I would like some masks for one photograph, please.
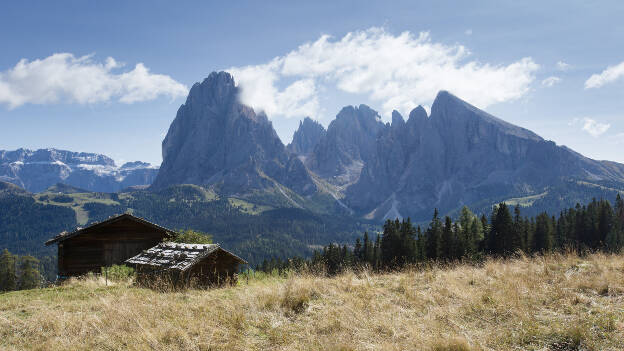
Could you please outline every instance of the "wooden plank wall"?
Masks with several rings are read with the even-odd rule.
[[[167,288],[163,285],[169,285],[169,288],[178,288],[191,287],[206,288],[228,284],[235,284],[237,280],[237,275],[239,267],[239,262],[232,256],[218,249],[216,252],[208,256],[187,271],[183,272],[176,270],[168,270],[147,265],[136,265],[137,273],[137,283],[144,286],[159,289]]]
[[[127,259],[139,253],[156,245],[165,238],[166,233],[147,225],[130,220],[124,219],[80,234],[59,243],[58,248],[58,260],[59,276],[73,276],[85,274],[89,272],[100,272],[101,267],[116,264],[122,264]]]

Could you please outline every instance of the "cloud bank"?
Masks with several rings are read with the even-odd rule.
[[[371,101],[381,104],[383,114],[389,115],[393,108],[405,113],[420,104],[429,105],[439,90],[447,90],[481,108],[497,103],[518,99],[527,93],[534,78],[534,73],[539,67],[529,56],[507,65],[498,65],[469,60],[470,52],[462,45],[449,45],[433,42],[427,31],[414,36],[410,31],[395,36],[381,28],[372,28],[364,31],[350,32],[337,41],[325,34],[313,42],[305,43],[294,50],[263,64],[228,68],[241,88],[243,102],[272,116],[299,117],[306,115],[314,117],[319,113],[319,94],[334,88],[347,93],[367,95]]]
[[[47,104],[60,102],[86,104],[104,102],[115,100],[124,103],[131,103],[152,100],[160,96],[166,96],[173,98],[187,95],[188,88],[166,75],[150,73],[149,69],[139,62],[133,69],[125,72],[114,73],[124,66],[110,57],[103,62],[96,62],[92,55],[77,57],[70,53],[57,53],[43,59],[38,59],[31,61],[24,59],[20,60],[14,67],[0,73],[0,104],[4,104],[11,108],[15,108],[25,104]]]
[[[624,76],[624,62],[614,66],[610,66],[599,74],[593,74],[585,83],[585,89],[599,88],[606,84],[611,83],[615,81]]]

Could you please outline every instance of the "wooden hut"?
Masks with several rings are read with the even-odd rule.
[[[137,255],[126,260],[126,264],[136,267],[137,283],[145,286],[168,287],[186,287],[190,286],[203,287],[217,286],[229,283],[232,284],[236,282],[240,264],[248,264],[245,260],[222,248],[217,244],[186,244],[165,242],[157,245]]]
[[[101,267],[124,263],[127,259],[140,253],[175,235],[173,231],[129,214],[122,214],[84,228],[79,228],[72,232],[64,232],[47,241],[46,245],[58,244],[58,274],[61,279],[85,274],[89,272],[100,272]]]

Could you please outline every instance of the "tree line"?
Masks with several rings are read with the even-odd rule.
[[[42,286],[44,280],[40,273],[40,262],[32,256],[20,256],[11,254],[7,249],[4,249],[0,255],[0,291],[9,291],[36,288]]]
[[[411,223],[410,219],[385,221],[382,232],[373,237],[365,231],[363,239],[357,238],[353,246],[330,244],[322,249],[315,251],[311,259],[305,260],[299,257],[285,260],[275,259],[265,261],[256,268],[266,272],[276,270],[299,269],[305,266],[320,268],[331,276],[346,269],[367,266],[373,269],[397,269],[407,265],[433,261],[480,260],[487,256],[507,257],[516,253],[537,254],[561,250],[574,250],[580,253],[591,251],[620,252],[624,245],[624,201],[618,193],[614,206],[607,200],[593,200],[585,206],[580,205],[561,211],[557,217],[543,212],[533,217],[522,216],[520,206],[511,207],[504,203],[497,204],[488,218],[484,215],[477,216],[466,207],[462,209],[458,218],[454,221],[448,216],[441,218],[436,208],[430,222],[426,228]]]

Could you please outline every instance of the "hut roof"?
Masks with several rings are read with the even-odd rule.
[[[161,226],[148,221],[142,218],[134,216],[128,213],[124,213],[126,214],[116,215],[111,217],[106,220],[99,222],[93,222],[90,226],[83,228],[78,227],[75,231],[69,232],[65,231],[60,233],[54,237],[46,241],[45,244],[46,246],[50,245],[54,243],[60,242],[85,232],[88,230],[100,227],[125,219],[129,219],[136,222],[140,223],[153,228],[158,231],[165,232],[167,236],[172,237],[176,232],[167,228]]]
[[[217,244],[189,244],[165,242],[157,245],[125,261],[125,263],[129,264],[148,265],[165,269],[174,269],[184,271],[196,264],[204,258],[217,251],[221,251],[231,256],[237,261],[242,264],[248,264],[245,260],[222,248]]]

